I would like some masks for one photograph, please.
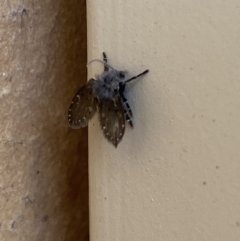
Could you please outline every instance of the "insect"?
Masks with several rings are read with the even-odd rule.
[[[135,79],[149,72],[149,69],[139,74],[128,79],[126,77],[126,71],[119,71],[115,69],[108,64],[106,53],[103,53],[103,61],[98,59],[92,60],[89,64],[94,61],[101,61],[104,65],[104,71],[99,75],[87,81],[85,85],[80,88],[72,100],[68,110],[68,120],[70,127],[76,129],[84,127],[88,125],[89,120],[93,117],[96,112],[98,112],[99,119],[101,128],[106,139],[116,147],[117,147],[124,135],[125,129],[125,120],[133,127],[132,117],[133,117],[132,111],[124,94],[125,90],[126,84]]]

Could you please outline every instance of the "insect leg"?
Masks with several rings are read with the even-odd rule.
[[[107,57],[105,52],[103,52],[103,56],[104,66],[104,71],[109,71],[109,66],[107,64]]]
[[[121,97],[123,105],[125,117],[126,121],[129,123],[132,128],[133,126],[132,118],[133,114],[132,116],[132,111],[129,104],[128,103],[128,102],[123,93],[121,93]]]
[[[132,77],[124,82],[125,83],[126,83],[138,78],[139,77],[149,72],[149,70],[145,70],[145,71],[137,75]]]

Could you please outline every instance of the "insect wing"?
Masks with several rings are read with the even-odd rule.
[[[96,101],[92,93],[92,84],[95,80],[94,79],[90,79],[76,94],[72,100],[72,101],[69,107],[68,114],[68,119],[70,127],[76,129],[84,127],[88,125],[88,121],[93,117],[96,112],[97,108]]]
[[[109,142],[110,142],[116,147],[122,139],[125,131],[125,120],[124,111],[120,97],[116,97],[114,100],[110,99],[111,100],[104,100],[99,103],[99,118],[101,127],[103,131],[104,135]]]

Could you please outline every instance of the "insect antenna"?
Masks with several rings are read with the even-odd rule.
[[[141,73],[137,75],[132,77],[124,82],[125,84],[135,79],[136,79],[141,76],[149,72],[148,68],[147,70],[146,70]]]
[[[110,65],[104,61],[99,59],[94,59],[90,61],[89,61],[86,66],[88,67],[88,65],[92,64],[94,62],[100,62],[104,64],[106,66],[116,71],[118,71]]]

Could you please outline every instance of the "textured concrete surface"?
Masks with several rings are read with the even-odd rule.
[[[87,129],[78,131],[68,128],[67,119],[67,110],[71,99],[77,90],[86,80],[86,10],[85,1],[65,1],[61,0],[43,1],[5,1],[1,3],[0,10],[0,108],[1,112],[0,119],[0,241],[39,241],[57,241],[88,240],[88,189],[87,166]]]
[[[105,140],[101,132],[97,118],[91,122],[89,136],[90,219],[91,241],[207,241],[240,240],[240,155],[239,147],[240,139],[240,94],[240,47],[239,42],[240,4],[238,0],[223,1],[213,0],[180,0],[110,1],[88,0],[88,50],[89,58],[100,58],[103,50],[107,52],[111,64],[116,68],[128,70],[130,75],[138,73],[146,68],[150,68],[150,73],[129,86],[127,93],[134,117],[135,129],[127,128],[123,140],[116,149]],[[100,70],[101,64],[95,64],[90,67],[89,78]]]

